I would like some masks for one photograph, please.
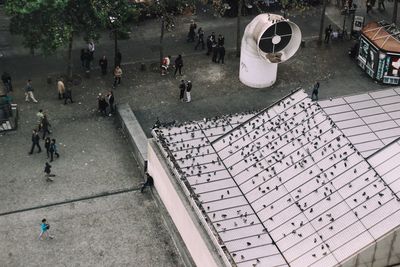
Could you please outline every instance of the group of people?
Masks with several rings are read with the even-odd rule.
[[[40,109],[36,115],[38,119],[38,127],[33,129],[31,139],[32,145],[28,155],[32,155],[36,147],[38,149],[37,153],[41,153],[42,149],[40,145],[40,141],[41,139],[39,133],[42,132],[42,138],[44,141],[44,146],[46,150],[47,159],[50,159],[51,163],[54,159],[54,154],[58,158],[60,157],[57,146],[56,139],[45,136],[52,133],[50,130],[51,125],[49,122],[47,114]],[[52,177],[56,176],[51,173],[51,165],[46,161],[44,170],[46,179],[46,181],[53,181]]]
[[[104,116],[112,116],[115,110],[114,97],[113,93],[111,90],[106,94],[99,93],[98,98],[97,96],[98,104],[98,111]],[[108,108],[108,112],[107,110]]]
[[[81,54],[80,58],[82,67],[86,69],[86,71],[90,71],[92,63],[94,59],[95,47],[94,41],[90,41],[87,48],[85,49],[81,49]],[[122,55],[119,49],[118,48],[115,60],[115,67],[113,71],[114,78],[113,85],[114,90],[117,86],[117,85],[121,84],[121,80],[123,72],[122,73],[121,65],[122,59]],[[107,58],[104,54],[99,60],[99,64],[101,71],[101,73],[103,76],[107,74],[108,70],[108,60]]]
[[[169,55],[165,57],[164,57],[161,63],[161,75],[163,76],[168,74],[171,67],[171,56]],[[183,59],[182,55],[178,55],[174,62],[174,66],[175,70],[174,75],[176,78],[177,73],[182,76],[183,60]]]
[[[190,81],[181,80],[181,82],[179,86],[180,92],[179,98],[181,102],[187,102],[187,103],[191,102],[191,98],[192,82]]]

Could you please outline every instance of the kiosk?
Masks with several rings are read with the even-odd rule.
[[[400,83],[400,30],[393,24],[389,24],[384,21],[378,22],[370,22],[361,31],[359,52],[357,57],[358,65],[371,77],[375,80],[384,84],[399,85]]]

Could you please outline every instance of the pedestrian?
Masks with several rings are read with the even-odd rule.
[[[50,226],[47,222],[46,218],[42,219],[41,227],[41,231],[39,236],[39,240],[43,240],[42,237],[53,239],[54,237],[55,236],[51,236],[49,232]]]
[[[41,125],[41,129],[43,133],[43,137],[41,138],[44,140],[46,136],[46,134],[51,134],[50,129],[49,131],[49,127],[51,127],[51,125],[48,120],[47,115],[44,115],[43,119],[42,117]]]
[[[55,181],[50,177],[55,177],[55,174],[51,174],[51,168],[52,166],[47,162],[46,161],[44,170],[47,183],[48,182],[50,182]]]
[[[65,91],[65,95],[64,104],[65,105],[67,104],[67,100],[70,100],[71,103],[73,103],[72,96],[72,91],[71,87],[67,87]]]
[[[198,31],[198,41],[194,49],[197,50],[197,49],[201,44],[201,48],[203,51],[205,47],[204,40],[204,32],[201,27],[200,27]]]
[[[217,61],[218,49],[217,42],[213,42],[212,47],[212,62],[216,63]]]
[[[146,178],[147,176],[146,182],[142,184],[141,188],[140,192],[141,191],[142,194],[143,192],[146,187],[150,187],[150,188],[154,185],[154,181],[152,177],[147,173],[146,174]]]
[[[115,66],[121,66],[122,59],[122,55],[119,49],[118,48],[115,60]]]
[[[114,79],[113,88],[117,88],[115,87],[121,83],[121,78],[123,73],[121,67],[117,65],[114,70]]]
[[[53,160],[53,155],[55,154],[58,159],[60,156],[58,152],[57,145],[56,146],[56,141],[55,139],[51,139],[50,148],[49,146],[50,158],[50,162],[54,161]]]
[[[330,37],[331,39],[331,35],[333,30],[332,31],[332,27],[330,24],[325,30],[325,43],[329,43]]]
[[[108,103],[110,107],[109,117],[110,116],[114,113],[114,96],[112,91],[110,90],[107,96],[108,100]]]
[[[224,46],[224,40],[225,40],[223,35],[221,34],[218,35],[217,45],[220,46]]]
[[[312,96],[311,94],[311,99],[314,100],[318,101],[318,96],[319,86],[320,86],[319,82],[316,82],[313,87]]]
[[[164,57],[162,61],[161,68],[161,75],[163,75],[163,76],[167,74],[168,74],[168,68],[169,70],[171,60],[171,56],[169,55],[165,57]]]
[[[1,77],[3,83],[6,90],[6,93],[12,92],[13,90],[11,79],[11,78],[10,74],[4,71]]]
[[[217,63],[218,63],[222,62],[220,63],[224,64],[225,50],[224,46],[219,46],[218,49],[218,56]]]
[[[43,119],[45,114],[44,113],[42,109],[40,109],[37,113],[36,115],[38,119],[38,122],[39,128],[38,128],[40,131],[41,127],[40,125]]]
[[[65,86],[62,78],[60,78],[57,83],[58,97],[58,99],[63,99],[65,96]]]
[[[86,60],[85,55],[85,49],[81,49],[80,57],[81,65],[83,68],[86,66],[85,61]]]
[[[101,68],[102,75],[106,75],[107,73],[108,60],[107,59],[105,55],[103,55],[103,57],[99,60],[99,64]]]
[[[210,34],[207,38],[207,52],[206,54],[207,56],[210,55],[211,51],[212,53],[212,48],[213,42],[212,37]]]
[[[187,103],[191,102],[191,93],[192,85],[191,81],[187,81],[186,88],[186,101]]]
[[[378,0],[378,9],[381,10],[385,10],[384,0]]]
[[[179,98],[182,103],[184,100],[184,96],[186,88],[186,85],[185,80],[181,80],[181,82],[179,86],[180,92]]]
[[[366,3],[367,14],[371,11],[373,6],[371,0],[367,0]]]
[[[106,111],[108,104],[106,101],[104,96],[100,93],[99,92],[98,101],[98,109],[100,113],[104,116],[108,115],[107,114]]]
[[[31,150],[30,150],[29,154],[33,154],[33,152],[36,145],[38,149],[38,153],[40,153],[41,152],[41,148],[39,143],[40,139],[38,132],[36,129],[33,129],[31,140],[32,142]]]
[[[191,23],[189,29],[188,37],[187,41],[190,42],[194,42],[195,40],[195,31],[197,27],[196,22],[195,24],[194,20],[191,20]]]
[[[30,78],[28,81],[27,79],[27,83],[24,89],[25,91],[25,101],[28,102],[29,102],[29,98],[30,99],[35,103],[39,103],[38,102],[35,97],[33,93],[34,90],[31,83],[31,82]]]
[[[83,56],[84,60],[84,66],[87,72],[90,71],[91,67],[91,58],[90,53],[88,49],[86,49]]]
[[[48,159],[50,156],[50,147],[51,141],[50,137],[46,137],[44,147],[45,145],[47,157]]]
[[[90,57],[90,61],[92,61],[94,59],[95,45],[93,41],[94,40],[90,40],[88,44],[88,49]]]
[[[182,55],[178,55],[178,56],[175,60],[175,71],[174,75],[175,77],[178,71],[179,71],[179,75],[183,76],[182,75],[183,60]]]

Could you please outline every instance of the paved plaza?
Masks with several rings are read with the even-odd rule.
[[[72,88],[74,103],[65,105],[58,99],[55,81],[59,75],[65,72],[65,55],[61,53],[48,58],[26,55],[22,47],[12,45],[19,39],[10,37],[10,44],[0,45],[5,56],[0,59],[0,71],[8,70],[13,77],[14,87],[13,99],[19,108],[19,126],[17,131],[0,136],[0,266],[183,266],[181,258],[169,233],[155,201],[149,193],[142,194],[137,190],[142,178],[128,145],[114,117],[101,117],[97,111],[97,95],[111,89],[112,79],[111,73],[102,78],[99,69],[92,70],[90,78],[85,77],[83,70],[79,68],[79,49],[86,44],[78,41],[74,53],[75,63],[74,72],[81,76],[81,83]],[[203,51],[194,51],[193,45],[185,42],[187,27],[190,17],[183,17],[177,23],[177,31],[166,35],[165,54],[177,55],[182,53],[184,61],[183,76],[174,77],[172,73],[164,77],[153,69],[158,57],[158,22],[147,22],[132,29],[132,39],[120,43],[124,61],[122,84],[114,91],[116,103],[129,103],[149,137],[152,126],[157,119],[164,122],[197,120],[220,115],[264,108],[298,87],[304,87],[308,93],[317,79],[321,85],[319,95],[321,99],[387,88],[370,80],[347,54],[347,50],[354,41],[336,41],[328,45],[318,46],[315,38],[318,33],[319,10],[310,10],[309,17],[305,14],[291,17],[302,29],[306,46],[300,49],[292,59],[279,65],[277,83],[270,88],[252,89],[241,84],[238,79],[239,59],[235,57],[233,49],[235,45],[235,19],[198,16],[198,24],[208,32],[224,33],[227,52],[224,65],[212,63]],[[48,113],[52,129],[51,138],[56,138],[59,148],[60,158],[51,163],[53,172],[57,175],[53,184],[45,181],[43,169],[47,159],[45,151],[28,155],[31,143],[31,130],[38,125],[36,114],[40,108]],[[193,84],[191,104],[179,102],[179,79],[191,80]],[[54,240],[39,241],[40,222],[45,216],[50,222]],[[27,79],[32,79],[38,104],[24,102],[23,88]],[[110,40],[99,43],[95,57],[106,53],[112,66],[112,45]],[[325,23],[338,23],[338,16],[332,16]],[[141,62],[146,64],[146,71],[140,71]],[[250,21],[251,17],[244,17],[243,23]],[[49,75],[53,83],[46,83]]]

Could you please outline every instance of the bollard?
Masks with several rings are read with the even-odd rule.
[[[51,84],[52,83],[52,79],[51,76],[48,76],[47,79],[47,84]]]
[[[305,46],[305,40],[302,40],[300,45],[303,49]]]
[[[141,63],[140,71],[141,70],[142,71],[146,71],[146,67],[145,63]]]

